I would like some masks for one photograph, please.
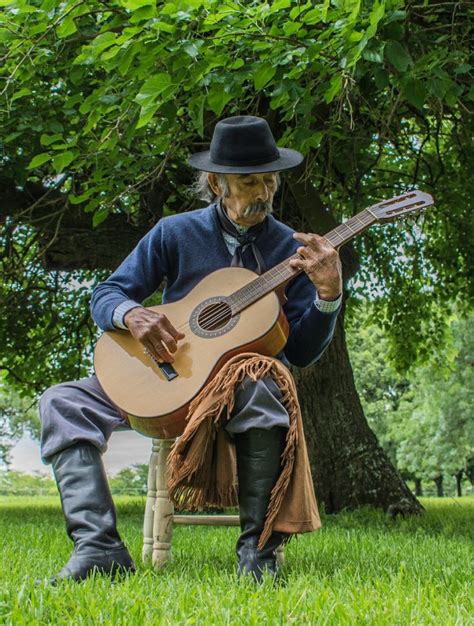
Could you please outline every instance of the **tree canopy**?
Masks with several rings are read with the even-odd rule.
[[[111,0],[107,2],[87,0],[0,0],[0,53],[3,62],[2,101],[2,164],[0,194],[2,233],[2,297],[4,305],[0,335],[4,348],[2,365],[10,382],[40,388],[65,377],[76,377],[88,367],[94,329],[86,311],[91,284],[120,261],[159,216],[195,207],[186,159],[190,152],[206,149],[215,123],[222,116],[253,113],[267,117],[279,144],[301,150],[306,157],[304,169],[284,183],[276,215],[297,226],[306,225],[301,190],[311,190],[309,213],[342,221],[373,202],[417,186],[434,194],[437,207],[410,227],[404,224],[372,229],[355,243],[362,266],[352,290],[366,296],[380,295],[375,315],[391,337],[390,352],[402,368],[424,357],[443,340],[450,303],[465,311],[473,304],[468,248],[472,231],[473,99],[469,2],[325,0],[321,2],[204,0]]]

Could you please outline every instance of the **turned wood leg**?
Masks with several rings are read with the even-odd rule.
[[[152,450],[149,463],[147,485],[147,495],[144,520],[143,535],[143,539],[142,560],[144,564],[148,564],[152,562],[153,545],[154,506],[156,499],[156,474],[160,441],[157,439],[152,439]]]
[[[156,471],[156,496],[154,506],[153,531],[153,543],[152,562],[155,569],[158,570],[162,568],[171,557],[171,542],[173,526],[173,506],[168,496],[167,485],[166,465],[169,452],[174,440],[169,439],[158,441],[158,453]]]
[[[281,545],[277,548],[276,553],[276,558],[277,562],[280,566],[284,564],[285,558],[284,546],[282,545]]]

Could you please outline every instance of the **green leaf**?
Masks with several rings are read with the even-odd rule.
[[[51,145],[51,144],[61,140],[62,142],[62,135],[58,134],[51,135],[43,134],[42,134],[40,138],[40,142],[42,146],[47,146]]]
[[[144,106],[157,98],[171,83],[171,76],[167,73],[160,73],[145,81],[140,91],[135,98],[135,102]]]
[[[413,63],[411,58],[402,45],[397,41],[389,41],[385,47],[385,55],[388,60],[395,68],[401,72],[405,72],[409,66]]]
[[[109,210],[105,207],[101,207],[94,213],[92,221],[93,228],[95,228],[103,222],[105,221],[109,214]]]
[[[253,77],[255,89],[258,90],[262,89],[274,76],[276,72],[276,65],[264,65],[258,68]]]
[[[284,32],[286,36],[291,36],[298,32],[302,26],[298,23],[294,22],[289,21],[291,22],[286,22],[283,28]]]
[[[282,9],[289,8],[291,5],[291,0],[276,0],[270,4],[270,7],[272,12],[276,12]]]
[[[388,86],[390,82],[389,74],[385,69],[381,68],[377,68],[374,73],[374,78],[377,88],[381,90]]]
[[[53,167],[57,173],[61,173],[64,169],[66,167],[75,159],[75,155],[72,151],[67,151],[56,156],[52,161]]]
[[[31,94],[31,90],[30,89],[25,87],[25,88],[20,89],[19,91],[14,93],[11,99],[12,102],[25,96]]]
[[[56,29],[56,33],[59,38],[65,38],[77,31],[77,28],[74,20],[74,16],[68,15],[61,23]]]
[[[203,124],[204,126],[203,116],[205,96],[201,95],[201,96],[192,99],[189,104],[189,115],[192,121],[194,126],[202,138],[204,134]]]
[[[315,8],[310,10],[306,13],[303,15],[302,20],[303,23],[310,25],[316,24],[322,20],[322,16],[321,7],[317,7]]]
[[[328,104],[341,92],[342,88],[342,77],[339,73],[331,78],[330,84],[328,89],[324,93],[325,100]]]
[[[40,166],[45,163],[51,159],[51,155],[48,153],[41,153],[37,155],[32,159],[27,167],[27,169],[33,169]]]
[[[155,113],[158,109],[162,103],[151,103],[141,109],[139,117],[135,128],[138,129],[142,127],[147,125],[153,117]]]
[[[216,85],[211,88],[207,96],[207,101],[210,108],[218,117],[221,114],[226,104],[230,101],[232,96],[224,91],[224,85]]]
[[[154,4],[154,0],[122,0],[122,3],[124,7],[132,11],[134,11],[148,5],[152,5]]]
[[[402,92],[407,101],[409,102],[419,109],[422,109],[426,95],[426,89],[424,85],[418,80],[414,79],[410,79],[403,85]]]

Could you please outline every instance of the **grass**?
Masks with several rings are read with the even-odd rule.
[[[72,544],[66,538],[58,497],[9,497],[0,499],[0,539],[2,562],[0,573],[0,624],[25,625],[138,625],[183,624],[190,625],[227,624],[232,625],[299,624],[448,625],[473,624],[473,542],[474,498],[422,499],[427,512],[420,518],[389,520],[382,512],[366,509],[334,516],[323,516],[323,530],[294,539],[286,549],[286,561],[281,582],[274,586],[268,581],[260,588],[236,581],[234,547],[239,529],[218,527],[175,527],[173,542],[173,560],[160,574],[141,564],[141,551],[144,498],[116,497],[120,531],[138,565],[138,574],[113,585],[107,578],[97,577],[80,584],[64,583],[58,587],[34,586],[34,579],[56,573],[68,558]]]

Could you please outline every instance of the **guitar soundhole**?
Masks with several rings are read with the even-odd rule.
[[[203,330],[214,331],[223,328],[228,323],[231,318],[231,308],[226,302],[218,302],[204,308],[200,313],[197,320],[199,325]]]
[[[230,304],[225,296],[215,296],[202,301],[193,311],[190,318],[190,329],[197,335],[204,338],[212,338],[221,336],[225,334],[235,327],[241,315],[232,315],[232,310]]]

